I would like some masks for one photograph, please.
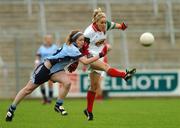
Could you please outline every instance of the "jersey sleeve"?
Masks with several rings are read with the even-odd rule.
[[[91,33],[86,31],[84,33],[85,41],[89,43],[91,38]]]
[[[106,21],[106,29],[107,31],[111,30],[115,28],[116,24],[115,22]]]
[[[82,55],[78,48],[74,47],[68,47],[65,45],[60,49],[58,49],[56,53],[51,56],[47,57],[47,58],[53,66],[54,65],[57,63],[70,60],[70,59],[74,60],[78,60]]]
[[[85,38],[85,42],[89,44],[90,43],[94,32],[92,31],[92,27],[90,26],[88,27],[87,27],[83,34]]]
[[[69,56],[77,58],[75,57],[78,57],[82,56],[82,53],[80,52],[78,48],[72,48],[71,50],[70,48],[69,55]]]
[[[37,56],[41,56],[41,47],[39,47],[36,53]]]
[[[54,49],[57,50],[58,50],[58,47],[55,43],[54,45]]]
[[[59,48],[53,55],[47,57],[46,59],[49,60],[52,65],[54,65],[59,62],[60,62],[63,57],[63,56],[60,55],[60,54],[63,49],[63,47]]]

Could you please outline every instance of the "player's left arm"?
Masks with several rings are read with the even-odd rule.
[[[110,44],[106,39],[104,42],[104,44],[107,48],[107,52],[111,51],[112,50],[112,46]]]
[[[119,23],[115,23],[115,27],[116,29],[120,29],[124,31],[126,28],[127,30],[128,25],[124,22],[120,23],[119,25]]]
[[[36,54],[34,63],[34,67],[36,67],[40,64],[41,56],[41,47],[40,47],[37,52]]]
[[[107,31],[113,29],[119,29],[125,31],[123,30],[127,29],[128,25],[124,22],[120,23],[118,23],[107,21],[106,25],[107,23]]]

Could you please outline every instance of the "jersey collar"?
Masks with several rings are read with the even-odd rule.
[[[98,27],[96,23],[94,23],[93,22],[92,27],[96,33],[97,31],[101,32]]]
[[[75,42],[71,43],[76,47],[78,48],[77,43]]]
[[[45,45],[47,44],[45,43],[42,44],[46,47],[50,47],[54,44],[49,45]]]

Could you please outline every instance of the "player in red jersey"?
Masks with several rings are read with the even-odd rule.
[[[98,54],[98,52],[102,50],[105,45],[105,41],[107,37],[107,31],[114,29],[124,30],[128,27],[127,26],[124,22],[120,24],[108,21],[107,21],[105,13],[99,8],[100,9],[95,9],[93,15],[92,20],[92,24],[91,24],[86,28],[84,32],[85,42],[86,42],[81,50],[82,53],[88,57],[94,56]],[[95,96],[97,88],[99,88],[101,84],[101,76],[103,71],[105,71],[107,74],[108,75],[112,77],[120,77],[126,81],[130,79],[134,74],[136,71],[136,69],[134,68],[130,70],[123,71],[112,67],[106,63],[103,62],[103,58],[102,58],[97,61],[90,64],[90,71],[91,69],[90,78],[90,87],[87,93],[87,107],[84,111],[84,114],[87,116],[88,120],[93,120],[93,112],[92,114],[94,99],[95,101]],[[76,64],[72,65],[69,67],[69,71],[71,72],[75,70],[77,66],[77,62]]]

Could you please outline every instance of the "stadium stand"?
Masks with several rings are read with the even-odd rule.
[[[169,30],[169,22],[167,19],[168,14],[167,3],[162,1],[158,3],[158,14],[154,15],[152,2],[144,2],[142,3],[134,1],[131,5],[128,1],[122,3],[117,0],[112,0],[110,3],[112,17],[112,21],[119,22],[126,21],[129,27],[127,31],[123,33],[116,30],[112,32],[114,38],[112,44],[112,50],[109,55],[110,56],[109,61],[113,66],[122,67],[126,67],[125,62],[128,57],[129,66],[134,66],[140,69],[163,68],[167,69],[180,68],[180,60],[179,56],[180,52],[180,30],[180,20],[179,16],[180,6],[180,2],[173,0],[172,3],[172,14],[175,36],[175,44],[172,45]],[[0,2],[0,39],[0,55],[8,68],[8,79],[7,77],[8,84],[4,82],[2,71],[0,77],[0,97],[7,96],[3,90],[7,90],[9,94],[8,97],[16,95],[16,90],[19,90],[29,78],[30,72],[33,68],[33,63],[36,49],[41,44],[42,37],[39,2],[32,2],[32,16],[28,15],[27,3],[18,0],[10,1],[8,0],[4,2]],[[91,23],[91,15],[93,11],[92,3],[85,1],[73,2],[73,0],[67,3],[63,0],[60,2],[55,2],[48,0],[44,2],[46,28],[49,33],[59,32],[61,36],[61,42],[64,41],[67,34],[70,30],[78,28],[83,29]],[[140,45],[139,40],[140,35],[147,31],[151,31],[155,36],[155,44],[151,47],[144,47]],[[97,3],[97,7],[102,7],[105,11],[106,5],[103,1]],[[124,40],[127,45],[127,49],[124,49],[123,42]],[[10,91],[8,86],[12,87]],[[123,36],[125,33],[125,39]],[[125,53],[124,50],[128,50]]]

